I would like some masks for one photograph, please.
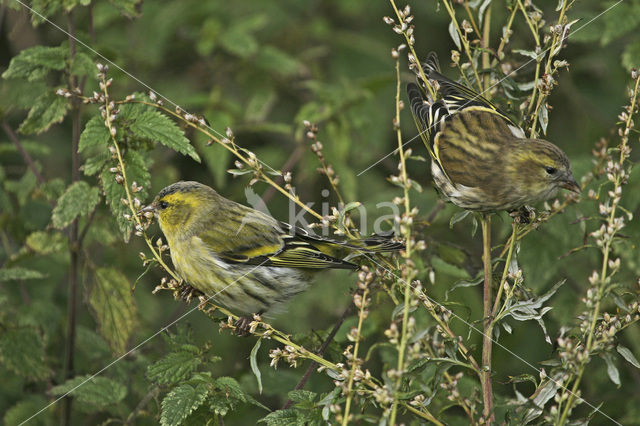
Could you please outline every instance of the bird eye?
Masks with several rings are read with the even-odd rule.
[[[166,209],[169,205],[169,203],[165,201],[160,201],[158,205],[160,209]]]
[[[545,169],[549,175],[555,174],[557,171],[557,169],[553,167],[549,166],[545,167]]]

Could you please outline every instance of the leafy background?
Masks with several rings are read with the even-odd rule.
[[[132,352],[74,394],[71,424],[119,422],[178,424],[186,419],[196,425],[215,414],[229,424],[250,424],[282,406],[303,373],[303,368],[269,368],[268,350],[278,345],[264,340],[255,358],[262,376],[262,394],[248,361],[256,339],[234,337],[201,312],[193,312],[156,337],[154,333],[196,306],[174,300],[168,292],[151,293],[164,275],[160,268],[144,268],[137,254],[146,248],[141,238],[123,239],[125,207],[111,203],[115,218],[98,184],[103,183],[109,200],[119,200],[122,192],[102,166],[110,160],[99,148],[110,140],[95,105],[75,109],[69,98],[55,95],[55,89],[67,87],[68,69],[83,83],[86,96],[98,90],[95,53],[79,45],[71,60],[68,36],[12,0],[4,0],[0,12],[0,116],[4,130],[0,135],[0,378],[0,408],[6,425],[19,423],[132,348]],[[325,156],[340,177],[340,187],[346,200],[363,202],[370,219],[389,212],[377,210],[375,204],[402,195],[386,178],[397,171],[397,160],[390,156],[359,177],[359,173],[397,147],[392,123],[396,79],[391,51],[401,40],[381,19],[393,11],[386,1],[273,1],[269,2],[175,1],[35,1],[30,4],[66,30],[71,13],[77,37],[121,67],[108,70],[114,81],[110,91],[115,99],[147,90],[141,82],[191,112],[202,114],[219,133],[232,127],[237,143],[277,170],[291,161],[296,190],[304,201],[322,203],[321,190],[329,187],[305,136],[303,120],[319,123]],[[578,178],[591,169],[595,141],[612,135],[622,106],[628,102],[629,69],[640,61],[640,1],[626,1],[571,36],[562,56],[571,64],[551,96],[547,136],[567,152]],[[245,203],[247,179],[226,173],[234,161],[229,152],[189,129],[185,136],[161,114],[141,109],[123,114],[141,146],[128,157],[135,180],[147,184],[139,195],[144,202],[166,185],[180,179],[207,182],[229,198]],[[551,299],[545,325],[553,339],[580,314],[588,273],[600,255],[591,248],[563,257],[573,247],[581,247],[591,226],[575,219],[595,214],[593,202],[573,205],[524,239],[517,257],[529,287],[541,295],[563,278],[566,282]],[[458,209],[448,205],[428,226],[423,221],[438,201],[425,162],[408,162],[408,174],[425,188],[411,198],[420,211],[417,233],[426,242],[421,279],[428,283],[428,271],[435,271],[434,284],[424,284],[431,297],[444,302],[448,290],[461,279],[471,279],[481,267],[481,243],[469,220],[448,226]],[[312,347],[335,323],[349,303],[355,275],[337,271],[322,275],[308,292],[296,298],[271,324]],[[638,421],[639,374],[631,364],[618,357],[619,387],[611,381],[604,361],[596,358],[581,388],[583,397],[628,425]],[[412,3],[417,54],[437,51],[448,75],[459,75],[446,65],[454,44],[449,35],[449,18],[438,2]],[[69,274],[74,261],[68,237],[73,222],[84,232],[78,282],[74,378],[66,381],[64,369],[69,299]],[[513,333],[501,333],[500,343],[535,366],[554,355],[556,346],[547,344],[536,322],[512,322]],[[495,392],[505,400],[517,391],[529,396],[535,389],[534,383],[509,384],[509,377],[537,373],[501,348],[495,348]],[[363,331],[365,350],[381,342],[394,307],[378,292]],[[299,409],[318,416],[321,399],[335,387],[325,374],[314,374],[305,388],[318,394],[294,393]],[[619,253],[627,270],[619,280],[634,283],[640,272],[636,245],[640,231],[636,220],[624,232],[629,241]],[[447,295],[475,319],[482,313],[481,287],[458,288]],[[524,20],[517,19],[508,55],[518,64],[527,60],[513,49],[532,49]],[[582,1],[572,6],[571,17],[585,24],[614,2]],[[337,361],[348,343],[346,333],[357,321],[357,316],[348,317],[326,356]],[[81,122],[82,175],[74,177],[72,142],[75,122]],[[268,207],[276,218],[288,220],[289,204],[285,196],[269,194]],[[379,374],[395,357],[384,349],[374,351],[367,367]],[[640,353],[639,328],[631,326],[617,337],[634,354]],[[34,424],[53,424],[61,415],[63,400],[31,420]],[[496,1],[493,9],[494,39],[509,16],[504,3]],[[11,136],[17,137],[41,173],[40,179],[26,165]],[[494,223],[496,242],[507,238],[510,219],[505,215]],[[417,133],[406,110],[400,120],[405,141]],[[638,213],[640,197],[630,188],[623,201],[629,211]],[[463,413],[452,410],[445,417],[450,424],[467,424]],[[525,66],[515,78],[523,82],[533,79],[533,66]],[[554,16],[556,4],[539,2],[543,16]],[[152,129],[163,129],[165,146],[155,145]],[[500,99],[505,107],[517,113],[517,99]],[[404,82],[414,79],[402,59],[401,75]],[[260,196],[271,190],[260,181],[252,187]],[[469,328],[458,321],[453,328],[464,337]],[[410,145],[418,155],[425,155],[418,139]],[[469,334],[470,345],[480,346],[480,335]],[[631,177],[631,188],[637,188],[637,169]],[[364,405],[364,413],[375,413],[375,407]],[[471,395],[472,384],[461,385]],[[161,236],[156,226],[149,235]],[[427,315],[416,318],[428,325]]]

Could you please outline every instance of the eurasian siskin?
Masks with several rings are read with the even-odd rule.
[[[509,211],[553,197],[560,187],[579,193],[580,187],[572,175],[568,158],[562,150],[546,140],[526,138],[524,131],[489,101],[472,90],[445,77],[440,72],[437,56],[432,51],[423,66],[427,79],[436,81],[441,99],[434,101],[424,91],[422,85],[408,84],[407,91],[416,125],[432,159],[432,174],[437,188],[445,200],[465,209],[487,212],[505,210]]]
[[[345,242],[314,236],[302,229],[278,221],[264,213],[224,198],[211,188],[198,182],[181,181],[162,189],[153,202],[141,211],[154,213],[169,245],[172,261],[179,275],[191,286],[216,302],[241,315],[271,313],[295,295],[307,288],[315,272],[325,269],[344,269],[357,270],[359,266],[343,258],[348,255],[402,250],[404,245],[391,239],[392,235],[375,235],[369,238]]]

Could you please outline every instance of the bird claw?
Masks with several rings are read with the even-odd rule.
[[[536,214],[534,209],[528,206],[523,206],[516,210],[509,211],[509,215],[513,218],[515,223],[524,224],[528,224],[532,222],[535,218]]]
[[[192,299],[196,298],[200,299],[204,294],[190,285],[185,283],[181,283],[178,288],[178,293],[181,298],[189,304]]]
[[[246,337],[250,334],[251,322],[253,321],[253,317],[243,316],[238,318],[238,320],[234,323],[235,329],[235,334],[241,337]]]

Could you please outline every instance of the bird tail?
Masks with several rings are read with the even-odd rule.
[[[393,231],[376,234],[365,238],[348,241],[347,246],[354,249],[369,253],[374,253],[393,252],[405,249],[405,244],[402,242],[394,240],[395,235]]]

